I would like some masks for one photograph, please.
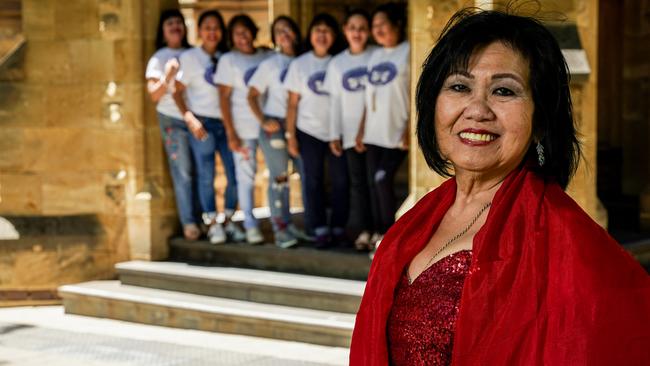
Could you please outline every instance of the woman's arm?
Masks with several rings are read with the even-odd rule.
[[[165,63],[164,73],[164,77],[159,79],[151,78],[147,80],[147,89],[153,102],[157,103],[167,91],[169,83],[174,80],[179,68],[179,64],[177,59],[173,58]]]
[[[355,150],[360,153],[364,152],[366,149],[365,144],[364,146],[363,140],[365,132],[366,108],[364,106],[364,108],[356,137],[355,140]]]
[[[234,125],[232,117],[231,99],[232,91],[232,87],[221,84],[218,84],[220,103],[222,118],[226,132],[229,147],[231,151],[236,152],[241,151],[241,140],[237,134]]]
[[[259,96],[262,94],[254,87],[250,87],[249,92],[247,97],[249,105],[254,115],[255,115],[264,131],[271,133],[277,132],[280,128],[280,125],[278,121],[274,119],[265,119],[261,108],[259,104]]]
[[[289,91],[288,94],[288,100],[286,120],[286,132],[285,136],[287,140],[287,146],[288,152],[292,157],[297,158],[299,154],[298,144],[296,136],[297,111],[300,98],[300,94]]]
[[[204,129],[203,125],[196,117],[188,108],[185,102],[184,93],[186,89],[184,85],[180,82],[176,81],[175,84],[175,90],[172,96],[177,106],[180,111],[184,121],[192,134],[196,139],[203,141],[208,137],[207,131]]]

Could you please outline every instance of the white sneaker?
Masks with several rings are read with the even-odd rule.
[[[246,229],[246,241],[250,244],[254,245],[255,244],[260,244],[264,242],[264,239],[260,230],[256,227],[252,228]]]
[[[231,221],[229,221],[225,226],[225,230],[226,234],[230,239],[230,241],[235,242],[242,242],[246,240],[246,234],[238,225]]]
[[[226,234],[221,224],[218,223],[214,223],[209,227],[207,235],[209,240],[211,244],[222,244],[226,242]]]
[[[368,250],[371,244],[371,236],[369,232],[367,231],[362,231],[357,238],[354,243],[356,250],[361,251]]]
[[[315,237],[308,235],[305,231],[300,229],[293,224],[289,224],[287,227],[288,232],[290,233],[299,240],[307,242],[315,242]]]

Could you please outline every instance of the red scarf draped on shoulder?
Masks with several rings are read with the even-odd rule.
[[[474,238],[472,264],[463,288],[454,341],[452,365],[560,365],[650,365],[650,278],[640,266],[555,183],[546,182],[525,166],[510,174],[496,193],[486,222]],[[351,345],[350,365],[387,365],[389,361],[386,327],[396,286],[404,269],[429,240],[456,197],[456,181],[452,178],[425,197],[390,229],[376,253],[357,318]]]

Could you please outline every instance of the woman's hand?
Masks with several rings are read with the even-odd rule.
[[[184,115],[184,120],[188,128],[191,133],[197,140],[204,141],[208,138],[208,134],[203,125],[195,116],[191,111],[187,111]]]
[[[233,131],[232,133],[228,133],[227,136],[228,145],[229,149],[233,152],[238,152],[242,153],[243,152],[241,140],[237,134],[237,133]]]
[[[366,148],[364,142],[363,144],[363,139],[364,135],[363,131],[360,129],[355,139],[355,149],[358,153],[362,153],[366,151]]]
[[[399,149],[406,151],[410,150],[409,149],[410,143],[410,134],[408,129],[406,130],[405,130],[401,138]]]
[[[263,124],[262,125],[262,129],[266,132],[270,134],[274,133],[280,130],[281,127],[279,122],[275,119],[269,118],[270,119],[265,119]]]
[[[173,80],[174,80],[179,69],[179,63],[177,59],[175,58],[171,58],[173,59],[168,60],[164,67],[165,77],[165,81],[167,84]]]
[[[300,154],[299,152],[299,148],[297,140],[295,136],[290,136],[292,137],[287,138],[287,149],[290,156],[294,158],[298,158]]]
[[[340,157],[343,155],[343,151],[341,143],[341,140],[332,140],[334,141],[330,141],[329,146],[332,153],[333,154],[338,157]]]

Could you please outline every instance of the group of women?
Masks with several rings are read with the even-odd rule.
[[[360,250],[373,249],[393,223],[397,204],[394,191],[394,177],[408,150],[409,84],[409,45],[405,38],[406,15],[404,5],[389,3],[377,7],[371,16],[363,10],[352,10],[345,17],[342,28],[334,17],[324,13],[315,16],[309,25],[306,40],[302,42],[299,27],[290,17],[278,16],[271,27],[274,50],[254,47],[258,28],[250,17],[244,14],[236,15],[226,24],[218,10],[207,10],[198,19],[199,46],[189,47],[183,15],[177,10],[166,10],[161,16],[156,45],[158,49],[147,64],[148,91],[155,102],[174,187],[179,215],[185,237],[193,241],[201,237],[203,225],[212,244],[243,240],[255,245],[265,241],[253,212],[257,148],[261,148],[269,173],[268,198],[276,246],[283,248],[294,246],[299,240],[313,240],[319,249],[348,243],[346,231],[359,233],[353,245]],[[305,231],[293,225],[289,209],[289,160],[301,176]],[[219,221],[215,201],[215,155],[219,153],[227,180],[224,219]],[[244,214],[243,231],[231,218],[238,204]],[[378,46],[370,45],[370,33]]]

